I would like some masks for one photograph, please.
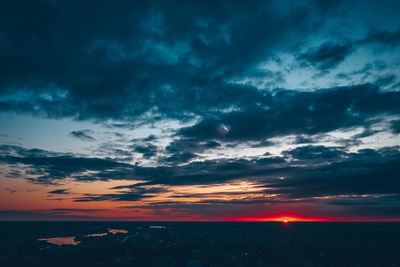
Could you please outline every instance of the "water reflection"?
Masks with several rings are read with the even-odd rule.
[[[166,229],[166,227],[162,226],[154,225],[156,226],[149,226],[149,228],[154,229]]]
[[[86,235],[86,237],[98,237],[107,236],[109,234],[113,234],[113,235],[118,233],[123,234],[127,234],[128,232],[127,230],[119,229],[108,229],[108,232],[99,233]]]
[[[108,235],[108,234],[106,231],[105,233],[101,233],[91,234],[86,235],[86,237],[100,237]]]
[[[57,237],[53,238],[49,238],[37,239],[40,241],[46,241],[52,244],[59,245],[76,245],[80,243],[80,241],[75,241],[75,237]]]
[[[76,245],[80,243],[82,241],[75,241],[75,237],[55,237],[53,238],[42,238],[37,240],[41,241],[45,241],[56,245]],[[110,234],[114,235],[117,234],[125,234],[130,233],[126,230],[120,229],[108,229],[108,232],[99,233],[84,235],[87,237],[101,237],[106,236]]]
[[[114,234],[120,233],[123,234],[127,234],[128,232],[127,230],[117,229],[108,229],[109,233]]]

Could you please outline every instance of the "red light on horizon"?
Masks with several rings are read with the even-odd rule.
[[[253,222],[280,222],[285,224],[293,222],[400,222],[400,218],[391,218],[383,219],[371,218],[367,218],[335,217],[320,217],[316,216],[314,217],[294,215],[290,215],[284,214],[286,215],[268,216],[259,216],[239,217],[222,219],[221,221],[230,221]]]
[[[330,221],[334,221],[336,220],[330,218],[316,217],[305,217],[293,215],[289,215],[281,216],[277,215],[279,216],[258,217],[243,217],[227,219],[225,220],[227,221],[271,221],[280,222],[286,224],[290,223],[291,222],[307,222]]]

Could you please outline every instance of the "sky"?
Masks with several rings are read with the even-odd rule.
[[[399,1],[373,0],[225,1],[7,1],[2,1],[0,15],[0,220],[42,220],[225,221],[279,220],[362,221],[400,221],[400,38]]]

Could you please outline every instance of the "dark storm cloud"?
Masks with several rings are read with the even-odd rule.
[[[95,141],[95,140],[91,135],[94,133],[90,130],[82,130],[78,131],[72,131],[70,134],[70,135],[83,141]]]
[[[18,8],[16,2],[8,1],[1,10],[3,30],[0,36],[0,58],[2,62],[0,89],[0,110],[55,118],[68,117],[101,121],[108,119],[124,120],[128,123],[116,123],[112,125],[132,128],[142,115],[152,110],[154,116],[146,117],[146,122],[174,118],[184,121],[197,116],[203,120],[194,127],[183,129],[179,132],[185,137],[210,141],[221,139],[254,139],[286,134],[312,134],[362,124],[367,116],[383,113],[395,113],[399,93],[381,92],[371,84],[306,93],[278,91],[274,93],[259,90],[250,86],[230,83],[231,78],[245,74],[251,77],[258,74],[254,67],[270,56],[282,51],[293,53],[300,59],[317,68],[326,69],[336,66],[353,50],[352,41],[328,40],[318,47],[306,49],[301,56],[297,50],[298,40],[306,37],[335,10],[344,3],[329,4],[317,2],[316,6],[294,5],[290,8],[282,8],[275,3],[255,2],[245,4],[192,2],[182,5],[176,2],[164,3],[148,1],[144,2],[110,3],[101,1],[96,3],[72,1],[27,3],[25,8]],[[139,146],[135,149],[146,157],[155,156],[155,148]],[[75,130],[71,135],[84,140],[93,140],[89,132]],[[177,152],[195,154],[200,151],[189,149]],[[393,76],[380,79],[378,84],[387,83]],[[377,110],[368,111],[369,106]],[[41,16],[35,16],[40,11]]]
[[[204,142],[200,142],[196,139],[186,138],[181,138],[171,142],[165,149],[167,156],[161,159],[160,158],[160,162],[175,164],[184,163],[189,161],[197,157],[196,153],[202,153],[206,150],[214,149],[222,145],[221,144],[213,140],[208,141]]]
[[[0,154],[4,156],[11,156],[32,157],[48,157],[64,155],[69,155],[66,153],[57,153],[45,150],[35,148],[31,149],[28,149],[20,146],[14,145],[0,145]]]
[[[106,211],[109,209],[89,209],[81,208],[83,209],[77,208],[55,208],[57,209],[52,209],[48,211],[60,213],[75,212],[85,212],[89,213],[101,211]]]
[[[101,194],[88,194],[75,198],[75,202],[106,201],[137,201],[151,198],[168,190],[163,186],[188,185],[210,185],[241,180],[249,181],[258,185],[259,191],[244,193],[251,194],[279,194],[279,199],[259,199],[253,204],[272,203],[302,198],[306,201],[316,202],[312,197],[349,195],[378,194],[400,194],[400,181],[399,177],[400,169],[400,156],[399,147],[389,147],[376,150],[364,149],[357,152],[347,152],[340,147],[308,146],[293,148],[282,153],[283,157],[266,156],[249,160],[245,159],[218,159],[199,162],[192,162],[180,165],[170,165],[151,167],[123,164],[106,160],[94,159],[70,159],[73,163],[66,161],[67,170],[59,161],[59,157],[39,158],[6,157],[1,159],[3,163],[7,162],[13,164],[17,163],[30,166],[30,171],[24,174],[27,178],[37,182],[52,183],[68,176],[79,181],[87,181],[121,179],[129,179],[141,181],[131,185],[114,187],[113,190],[121,190],[115,193]],[[238,200],[236,204],[250,205],[252,200]],[[235,196],[236,192],[220,194]],[[62,173],[64,176],[57,176],[52,173]],[[43,177],[33,179],[38,173]],[[171,198],[180,198],[178,194]],[[214,205],[221,200],[216,199]],[[191,197],[185,194],[181,197]],[[192,196],[201,198],[206,196]],[[214,197],[210,195],[205,197]],[[65,158],[60,161],[64,162]]]
[[[21,170],[23,170],[22,166],[28,166],[25,170],[25,175],[28,175],[30,180],[39,183],[50,183],[70,177],[74,175],[82,175],[80,176],[76,176],[76,180],[85,177],[89,180],[92,179],[108,179],[100,175],[95,178],[83,175],[86,171],[103,172],[103,176],[105,176],[107,171],[112,170],[116,175],[119,169],[124,169],[129,165],[111,160],[107,159],[78,157],[70,154],[56,153],[38,149],[27,149],[17,146],[10,146],[4,145],[0,147],[2,154],[0,158],[0,162],[2,165],[15,166],[21,166]]]
[[[54,2],[50,1],[26,2],[23,9],[14,1],[6,1],[1,8],[2,28],[0,39],[0,57],[2,64],[0,68],[0,109],[4,111],[15,111],[20,113],[53,118],[70,117],[81,120],[86,119],[100,120],[109,119],[131,120],[151,110],[161,114],[152,118],[157,120],[167,117],[177,117],[182,119],[190,114],[203,114],[210,108],[227,108],[242,103],[236,96],[245,94],[246,102],[260,95],[253,89],[231,85],[225,80],[246,70],[264,58],[283,48],[281,44],[288,44],[306,36],[316,20],[321,20],[309,8],[299,5],[289,9],[282,9],[274,3],[259,1],[243,4],[238,3],[193,1],[189,3],[145,1],[110,3],[106,1],[87,2],[71,1]]]
[[[69,194],[68,189],[58,189],[56,190],[50,191],[47,193],[52,194]]]
[[[194,139],[189,139],[185,138],[183,139],[175,140],[170,143],[166,148],[166,151],[170,153],[183,152],[181,151],[198,152],[203,152],[204,150],[216,148],[220,146],[221,144],[213,140],[212,140],[205,142],[199,143],[198,140]]]
[[[384,31],[372,30],[367,34],[365,38],[359,41],[359,43],[364,44],[380,44],[390,46],[396,46],[400,44],[400,28],[395,31]]]
[[[306,167],[298,169],[295,174],[290,174],[288,179],[282,180],[268,186],[272,187],[277,189],[272,192],[286,194],[295,197],[325,196],[330,195],[357,194],[400,194],[400,181],[399,177],[400,169],[400,154],[398,146],[392,148],[385,148],[378,150],[373,150],[369,149],[361,150],[357,153],[349,153],[340,159],[332,160],[332,163],[320,166],[314,166],[310,164]]]
[[[124,191],[114,194],[88,194],[82,197],[77,198],[73,201],[77,202],[81,202],[102,201],[106,200],[113,201],[138,201],[142,199],[156,196],[160,193],[167,192],[167,189],[163,187],[157,187],[145,188],[135,185],[131,186],[117,186],[112,189],[129,189],[129,192],[124,192]]]
[[[367,121],[371,116],[390,114],[399,114],[400,109],[398,104],[400,100],[400,92],[388,92],[382,91],[375,85],[368,84],[364,85],[327,89],[313,92],[279,91],[274,95],[265,92],[263,97],[259,97],[257,102],[263,104],[258,107],[249,103],[243,110],[226,113],[216,114],[212,117],[207,117],[193,126],[183,128],[178,132],[182,136],[203,141],[212,139],[225,140],[250,140],[292,134],[306,134],[310,135],[322,133],[341,128],[369,125]],[[228,129],[223,132],[219,130],[222,124]]]
[[[394,120],[393,122],[392,120],[390,127],[391,127],[391,131],[395,134],[400,134],[400,120]]]
[[[362,132],[351,137],[354,139],[362,138],[371,136],[376,134],[382,131],[380,130],[373,130],[370,128],[365,128]]]
[[[158,150],[157,146],[156,146],[152,144],[146,144],[144,145],[134,145],[133,148],[134,152],[140,153],[144,156],[142,157],[149,158],[154,156],[157,154],[157,150]]]
[[[185,151],[187,152],[179,152],[175,153],[168,157],[163,160],[166,162],[175,164],[184,163],[185,163],[197,157],[197,155],[191,152]]]
[[[69,156],[60,156],[36,157],[19,155],[17,156],[8,156],[0,157],[0,162],[5,165],[11,166],[19,164],[27,167],[24,172],[28,179],[34,182],[41,183],[53,183],[69,177],[79,181],[112,180],[128,179],[133,180],[145,180],[142,185],[158,184],[175,185],[198,184],[209,184],[216,183],[243,178],[248,178],[260,176],[266,176],[270,174],[277,174],[290,167],[286,167],[278,166],[286,162],[281,158],[259,158],[255,160],[235,159],[231,159],[210,160],[202,162],[193,162],[182,166],[174,165],[162,165],[155,167],[146,167],[128,164],[106,159],[94,158],[84,158]],[[187,158],[183,158],[181,163],[187,161]],[[179,158],[175,158],[175,163],[178,163]],[[114,196],[106,196],[110,199]]]
[[[288,162],[281,158],[265,158],[251,161],[245,160],[219,161],[208,161],[200,164],[195,162],[179,167],[143,169],[136,172],[138,176],[151,177],[149,181],[142,184],[163,184],[168,185],[191,184],[210,184],[239,179],[251,180],[261,184],[265,181],[265,187],[274,189],[265,189],[265,193],[277,193],[292,197],[312,197],[332,195],[355,194],[398,194],[400,186],[398,177],[400,162],[400,153],[397,147],[387,148],[376,150],[361,150],[357,153],[347,153],[338,147],[306,146],[287,151],[282,154],[301,160],[301,166],[294,162]],[[284,176],[283,180],[277,179]]]
[[[336,66],[345,59],[347,55],[349,55],[352,51],[352,47],[350,43],[339,44],[325,43],[319,46],[308,51],[302,54],[298,58],[299,60],[303,60],[312,66],[314,66],[322,70],[330,69]]]
[[[150,135],[142,140],[145,142],[147,142],[156,140],[156,137],[154,135]]]
[[[124,164],[116,162],[110,160],[95,158],[77,158],[64,156],[56,157],[19,157],[8,156],[0,158],[0,162],[11,164],[21,164],[32,165],[40,167],[48,167],[62,172],[69,173],[87,170],[99,170],[124,166]]]
[[[75,202],[82,202],[103,201],[138,201],[144,198],[145,197],[141,194],[133,193],[121,193],[117,194],[106,194],[100,195],[102,194],[94,195],[90,195],[78,198],[73,201]]]
[[[319,142],[324,140],[329,139],[329,136],[325,134],[318,134],[316,135],[296,135],[294,142],[294,144],[311,144],[315,142]]]
[[[311,160],[316,159],[327,160],[331,160],[340,158],[346,155],[346,153],[338,148],[333,147],[317,146],[313,146],[309,145],[311,146],[302,146],[289,151],[284,151],[283,154],[287,157],[289,157],[300,160]]]
[[[378,84],[380,86],[386,86],[391,84],[396,81],[397,76],[394,74],[388,74],[386,75],[385,75],[381,77],[380,77],[376,80],[376,84]]]
[[[285,161],[279,158],[272,159],[260,159],[256,160],[236,159],[229,159],[211,160],[200,162],[192,162],[188,164],[180,166],[158,167],[153,168],[137,167],[135,170],[135,174],[140,177],[146,177],[147,182],[140,183],[139,185],[153,185],[157,184],[170,185],[216,184],[239,179],[256,179],[260,177],[279,177],[283,173],[293,167],[287,166],[281,166]]]

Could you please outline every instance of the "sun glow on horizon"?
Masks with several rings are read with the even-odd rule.
[[[286,224],[290,222],[314,222],[331,221],[335,221],[334,219],[324,218],[305,217],[285,216],[279,216],[277,217],[244,217],[228,219],[225,221],[241,221],[246,222],[244,221],[252,222],[250,221],[259,222],[264,222],[262,221],[269,222],[267,221],[274,222],[282,222]]]

